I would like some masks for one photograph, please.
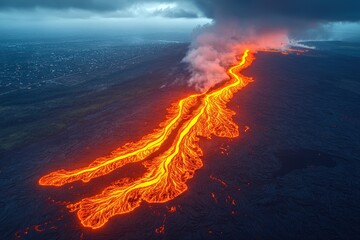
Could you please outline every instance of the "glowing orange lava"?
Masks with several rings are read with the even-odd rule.
[[[87,167],[69,171],[62,169],[44,176],[39,180],[39,184],[45,186],[59,186],[79,180],[87,182],[94,178],[103,176],[127,164],[141,161],[146,170],[145,174],[140,178],[133,180],[126,178],[115,182],[110,186],[106,188],[99,194],[91,197],[85,198],[78,202],[67,206],[72,211],[77,211],[77,215],[83,225],[95,229],[101,227],[113,216],[130,212],[139,206],[143,200],[149,203],[162,203],[173,199],[188,189],[186,182],[193,177],[195,171],[203,166],[201,159],[202,150],[199,146],[199,136],[209,139],[214,135],[220,137],[234,138],[239,136],[238,126],[232,120],[232,116],[236,113],[225,106],[234,94],[249,83],[252,79],[242,76],[239,72],[251,64],[255,57],[247,49],[238,64],[228,69],[230,80],[220,87],[201,94],[195,94],[183,99],[169,109],[167,119],[160,124],[160,128],[145,136],[136,143],[128,143],[112,152],[109,156],[98,158]],[[163,152],[156,154],[159,149],[167,140],[172,141],[169,148]],[[170,134],[176,134],[175,140],[168,140]],[[147,157],[155,152],[156,157],[150,158]]]

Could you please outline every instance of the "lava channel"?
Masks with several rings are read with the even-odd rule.
[[[236,92],[248,84],[253,79],[241,75],[240,71],[249,66],[255,59],[249,50],[245,50],[239,63],[228,69],[229,80],[220,87],[198,94],[191,95],[174,104],[169,108],[166,120],[160,124],[159,128],[141,138],[138,142],[128,143],[117,149],[107,156],[95,159],[89,166],[71,171],[63,169],[48,174],[40,178],[39,184],[43,186],[60,186],[79,180],[87,182],[94,178],[103,176],[129,163],[141,162],[146,169],[143,176],[136,179],[124,178],[113,183],[97,195],[81,199],[79,202],[67,205],[70,211],[76,211],[77,215],[83,226],[95,229],[102,227],[112,216],[128,213],[139,207],[142,201],[150,203],[164,203],[177,197],[188,189],[186,182],[193,177],[195,171],[203,166],[201,158],[203,153],[199,145],[199,137],[210,139],[213,135],[219,137],[234,138],[239,136],[238,125],[232,121],[232,117],[235,113],[226,106]],[[176,136],[167,150],[156,155],[157,151],[172,134]],[[156,156],[150,159],[149,155]]]

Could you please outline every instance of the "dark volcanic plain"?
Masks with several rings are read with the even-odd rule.
[[[22,42],[10,44],[4,41],[1,45],[0,70],[0,239],[11,239],[160,239],[360,239],[360,99],[360,44],[335,42],[307,43],[318,48],[299,56],[295,54],[258,53],[252,66],[244,71],[245,75],[253,77],[255,81],[236,94],[229,106],[237,112],[236,119],[242,134],[236,139],[200,140],[204,153],[204,165],[188,183],[189,190],[174,200],[163,204],[144,204],[131,213],[114,217],[101,229],[93,230],[82,227],[74,213],[69,213],[64,204],[98,193],[112,182],[123,177],[140,177],[144,169],[138,164],[132,164],[87,184],[75,183],[59,188],[37,186],[37,181],[42,175],[61,168],[72,169],[88,165],[97,157],[103,156],[127,142],[137,140],[154,129],[165,118],[167,106],[193,92],[186,84],[186,66],[181,63],[189,44],[152,41],[130,43],[106,42]],[[163,223],[164,233],[155,232]],[[175,205],[176,211],[172,213],[168,210]],[[251,130],[244,131],[247,124]]]

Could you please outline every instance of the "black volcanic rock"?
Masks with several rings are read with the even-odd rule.
[[[275,154],[281,163],[281,167],[278,171],[274,173],[274,177],[280,177],[285,175],[295,170],[299,169],[303,169],[308,167],[315,166],[335,167],[336,163],[335,159],[338,158],[329,154],[319,151],[307,149],[298,149],[296,150],[283,150],[279,151]]]

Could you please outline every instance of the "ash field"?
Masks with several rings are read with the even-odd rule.
[[[187,86],[188,73],[182,60],[189,46],[187,42],[170,42],[134,38],[131,42],[119,40],[73,41],[1,41],[0,70],[0,239],[254,239],[355,239],[360,238],[360,128],[360,44],[347,42],[309,42],[305,44],[317,47],[300,55],[262,52],[255,54],[256,60],[243,74],[255,80],[236,94],[228,106],[237,112],[234,118],[240,129],[240,137],[234,139],[218,138],[199,141],[205,154],[202,158],[204,165],[187,183],[189,190],[173,200],[162,204],[143,204],[131,213],[115,216],[102,228],[94,230],[82,226],[74,213],[69,213],[66,204],[97,193],[119,178],[141,176],[144,170],[141,164],[131,164],[87,184],[78,182],[58,188],[38,186],[38,180],[43,175],[62,168],[73,169],[86,166],[96,158],[103,156],[127,142],[136,141],[157,127],[165,118],[166,110],[171,104],[193,93],[194,89]]]

